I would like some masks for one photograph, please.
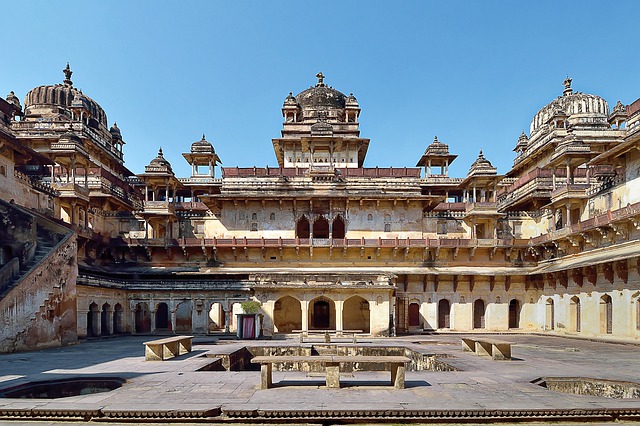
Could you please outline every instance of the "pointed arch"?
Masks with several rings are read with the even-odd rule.
[[[167,303],[161,302],[156,306],[155,321],[156,330],[170,330],[169,310]]]
[[[327,219],[322,216],[314,220],[313,227],[313,238],[329,238],[329,223]]]
[[[310,237],[310,225],[309,221],[305,215],[303,215],[298,221],[296,227],[296,235],[298,238],[307,239]]]
[[[122,306],[119,302],[114,306],[113,321],[113,325],[112,330],[114,334],[120,334],[124,333],[124,311]]]
[[[277,332],[282,333],[290,332],[293,330],[302,330],[302,310],[300,300],[288,295],[280,298],[274,303],[274,325]]]
[[[357,295],[349,298],[344,302],[342,315],[343,321],[343,328],[346,330],[361,330],[366,333],[370,333],[370,311],[369,302],[362,297]]]
[[[100,316],[101,320],[101,335],[111,335],[110,330],[111,322],[112,320],[108,317],[111,313],[111,307],[108,303],[104,303],[102,307]]]
[[[346,228],[345,223],[343,219],[339,214],[333,221],[332,226],[332,238],[339,239],[344,239],[346,234]]]
[[[336,313],[335,304],[332,300],[325,297],[318,297],[310,302],[309,307],[309,329],[335,329],[336,320]]]

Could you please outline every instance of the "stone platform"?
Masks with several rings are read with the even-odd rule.
[[[590,420],[601,423],[640,420],[640,399],[619,399],[554,392],[531,382],[541,377],[579,377],[640,382],[640,347],[636,345],[521,334],[486,335],[513,343],[513,361],[496,361],[462,352],[459,335],[450,334],[380,339],[366,339],[355,346],[375,345],[406,346],[417,351],[439,355],[441,361],[456,367],[460,371],[406,371],[406,389],[395,389],[388,386],[388,371],[354,372],[352,377],[341,378],[342,388],[326,389],[324,378],[297,371],[274,371],[274,380],[284,385],[260,391],[260,371],[202,371],[216,358],[206,357],[207,353],[228,353],[245,346],[300,346],[299,340],[245,341],[215,341],[210,337],[195,338],[191,353],[164,362],[145,362],[143,344],[150,336],[115,337],[83,342],[75,346],[32,352],[0,355],[0,390],[26,382],[82,376],[120,376],[128,381],[120,388],[109,392],[55,399],[18,399],[0,398],[0,423],[30,424],[33,420],[48,421],[39,424],[54,424],[58,421],[143,422],[203,422],[281,423],[285,422],[314,423],[340,422],[401,423],[517,422],[524,420],[554,423]]]

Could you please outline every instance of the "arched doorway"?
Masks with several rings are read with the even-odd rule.
[[[450,328],[450,302],[446,299],[441,299],[438,303],[438,328]]]
[[[309,312],[310,316],[309,327],[311,329],[335,329],[335,304],[331,300],[324,298],[319,298],[311,302],[311,308]]]
[[[545,329],[550,330],[554,330],[555,326],[555,320],[554,303],[553,299],[549,298],[546,302],[545,323]]]
[[[136,303],[134,314],[135,318],[135,333],[147,333],[151,331],[150,322],[150,318],[148,306],[146,302]]]
[[[612,304],[612,298],[608,295],[603,295],[600,300],[600,330],[601,334],[612,334],[612,319],[613,315]]]
[[[177,305],[176,312],[176,322],[175,329],[176,333],[190,333],[192,330],[192,311],[193,313],[192,301],[184,301]]]
[[[297,225],[296,226],[296,235],[298,238],[307,239],[310,237],[310,224],[308,219],[303,215],[298,221]]]
[[[342,314],[343,320],[343,330],[361,330],[366,333],[370,333],[370,311],[369,302],[360,296],[353,296],[344,301]]]
[[[93,337],[99,335],[97,328],[98,324],[99,313],[99,309],[98,305],[93,301],[89,306],[89,310],[87,313],[87,337]]]
[[[162,302],[157,305],[156,309],[155,320],[155,326],[156,330],[165,331],[170,330],[170,326],[168,304]]]
[[[485,304],[482,299],[478,299],[474,302],[473,329],[485,329]]]
[[[284,296],[276,301],[274,308],[274,325],[277,332],[282,333],[290,332],[293,330],[302,330],[302,311],[300,302],[296,299],[290,296]]]
[[[420,305],[414,302],[409,304],[408,311],[408,323],[409,327],[419,327],[420,325]]]
[[[219,331],[225,329],[226,321],[226,312],[223,307],[221,303],[215,302],[211,304],[208,315],[209,319],[208,329],[211,333],[211,331]]]
[[[581,309],[580,300],[577,296],[573,296],[570,301],[569,311],[570,321],[570,331],[574,331],[579,332],[581,331]]]
[[[108,303],[104,303],[102,307],[101,314],[101,335],[111,335],[110,331],[111,319],[109,318],[110,310],[110,306]]]
[[[345,223],[341,216],[337,216],[333,221],[332,226],[332,238],[337,239],[344,239],[345,237]]]
[[[314,221],[313,226],[313,238],[325,238],[323,239],[329,238],[329,222],[324,217],[320,217]]]
[[[123,320],[123,309],[122,304],[118,303],[114,306],[113,321],[113,325],[112,330],[114,334],[120,334],[124,333]]]
[[[520,328],[520,315],[521,307],[520,302],[516,299],[512,299],[509,304],[509,322],[508,327],[515,329]]]

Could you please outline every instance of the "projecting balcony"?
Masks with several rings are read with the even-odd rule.
[[[553,185],[553,170],[537,169],[520,178],[508,187],[501,190],[498,195],[498,208],[501,210],[510,210],[515,208],[524,206],[535,201],[539,201],[546,204],[550,198]]]
[[[60,182],[55,182],[50,186],[55,190],[59,191],[61,198],[76,198],[81,199],[87,202],[89,201],[90,190],[85,187],[72,182],[68,182],[64,183]]]
[[[167,201],[145,201],[143,209],[142,214],[147,215],[162,215],[175,216],[175,208],[174,203]]]
[[[588,198],[587,191],[589,188],[589,184],[585,183],[572,183],[574,184],[563,185],[559,186],[551,192],[551,203],[558,203],[568,201],[578,200]]]
[[[482,217],[493,216],[501,216],[502,214],[498,212],[497,203],[493,202],[477,202],[473,203],[467,203],[465,207],[465,217],[478,216]]]

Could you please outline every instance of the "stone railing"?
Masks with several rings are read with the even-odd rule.
[[[370,239],[366,238],[354,239],[347,238],[343,239],[329,238],[325,239],[281,238],[249,238],[245,237],[217,238],[183,238],[164,240],[166,239],[144,239],[126,238],[120,241],[129,245],[196,247],[233,248],[251,247],[256,248],[265,247],[321,247],[344,248],[434,248],[479,247],[526,247],[530,240],[509,238],[507,239],[475,239],[453,238],[386,238]],[[117,240],[112,242],[117,245]]]

